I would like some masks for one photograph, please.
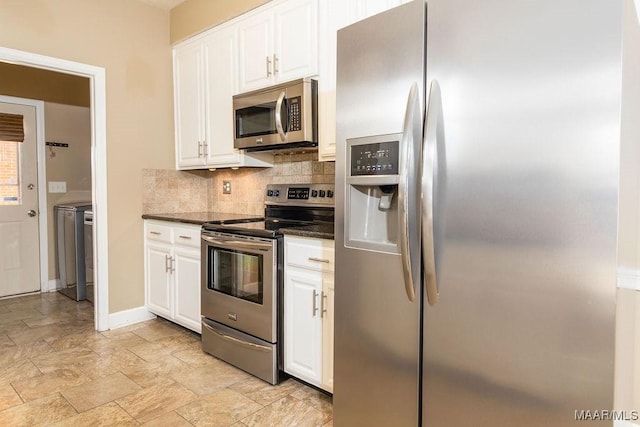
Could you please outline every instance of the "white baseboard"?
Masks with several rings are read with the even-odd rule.
[[[144,305],[140,307],[109,314],[109,329],[115,329],[156,318],[156,315],[148,311]]]
[[[60,287],[60,283],[58,279],[53,279],[46,282],[45,283],[45,287],[40,291],[43,292],[53,292],[57,291]]]
[[[636,290],[640,290],[640,271],[628,269],[624,269],[620,268],[617,274],[617,287],[622,288]]]

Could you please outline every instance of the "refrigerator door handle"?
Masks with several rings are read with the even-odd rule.
[[[413,83],[409,93],[403,128],[400,164],[400,175],[398,191],[399,226],[398,241],[402,264],[404,279],[405,290],[410,301],[414,301],[416,294],[417,269],[420,269],[419,256],[416,263],[413,255],[420,251],[420,223],[419,206],[415,202],[418,193],[417,189],[420,163],[416,160],[421,156],[419,152],[422,133],[422,117],[417,83]],[[411,242],[417,238],[417,242]]]
[[[428,304],[433,306],[439,300],[439,288],[437,279],[436,260],[436,244],[434,232],[434,201],[436,178],[438,172],[437,149],[439,139],[443,137],[443,124],[441,94],[437,80],[432,80],[430,87],[425,123],[425,129],[423,145],[421,198],[422,202],[422,252],[424,271],[424,279]]]

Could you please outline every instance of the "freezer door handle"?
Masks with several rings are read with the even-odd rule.
[[[443,172],[438,169],[445,167],[438,164],[438,155],[443,153],[438,153],[438,147],[443,147],[444,139],[441,94],[437,80],[432,80],[430,87],[425,123],[425,132],[423,145],[422,184],[422,252],[424,271],[424,280],[428,304],[433,305],[438,301],[439,289],[437,278],[436,257],[436,240],[434,232],[434,201],[438,175]]]
[[[416,285],[419,281],[420,260],[419,256],[420,246],[420,216],[419,212],[420,206],[418,202],[419,194],[418,181],[420,164],[418,160],[420,156],[420,148],[422,140],[422,117],[420,106],[419,92],[417,83],[413,83],[409,93],[404,121],[400,163],[400,173],[398,189],[399,224],[399,236],[398,241],[402,264],[405,289],[408,299],[414,302],[416,294]]]

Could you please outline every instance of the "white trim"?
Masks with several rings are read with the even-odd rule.
[[[148,311],[144,305],[139,307],[110,314],[109,317],[109,321],[110,329],[115,329],[141,322],[154,319],[156,318],[156,315]]]
[[[109,307],[108,244],[107,195],[106,132],[106,81],[104,68],[7,48],[0,47],[0,61],[81,76],[89,78],[91,87],[92,151],[91,157],[92,165],[92,184],[94,220],[94,254],[95,258],[94,269],[96,288],[94,317],[96,329],[100,331],[109,329]]]
[[[627,269],[619,268],[617,275],[617,287],[622,288],[636,290],[640,291],[640,271],[633,269]]]
[[[615,420],[613,425],[615,426],[613,427],[640,427],[640,425],[632,422],[631,421],[621,420]]]
[[[54,292],[61,288],[59,279],[54,279],[46,281],[46,285],[42,290],[42,292]]]
[[[21,105],[35,108],[36,122],[36,147],[37,155],[36,159],[38,199],[38,225],[40,277],[40,290],[44,292],[47,287],[49,274],[48,267],[48,213],[46,183],[46,172],[44,112],[44,102],[39,100],[7,96],[0,95],[0,102]]]

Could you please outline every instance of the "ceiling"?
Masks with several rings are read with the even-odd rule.
[[[186,0],[138,0],[142,2],[150,5],[167,11],[173,8],[181,3],[185,1]]]

